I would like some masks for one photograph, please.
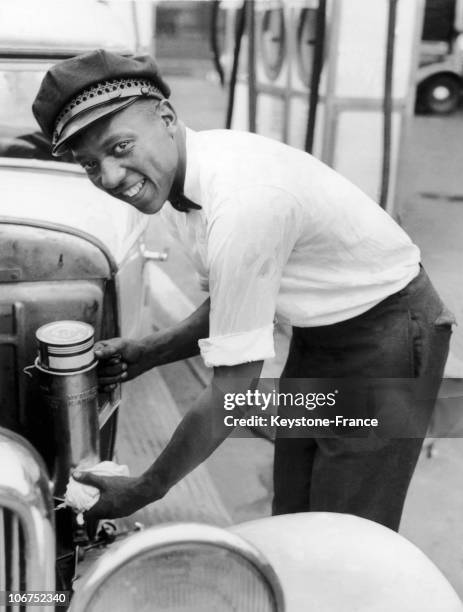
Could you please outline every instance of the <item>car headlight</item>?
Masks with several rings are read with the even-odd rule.
[[[277,577],[270,565],[254,547],[239,537],[220,528],[194,524],[173,524],[149,529],[133,535],[105,553],[92,567],[88,575],[83,578],[74,596],[70,612],[127,612],[133,611],[206,612],[281,612],[284,608],[282,591]]]

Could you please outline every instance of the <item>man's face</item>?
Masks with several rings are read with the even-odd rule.
[[[166,101],[158,102],[152,99],[138,101],[125,109],[96,121],[75,138],[71,145],[72,152],[76,161],[82,165],[93,184],[109,194],[133,206],[145,214],[153,214],[159,211],[168,197],[179,165],[179,152],[176,140],[176,134],[178,127],[175,114]]]

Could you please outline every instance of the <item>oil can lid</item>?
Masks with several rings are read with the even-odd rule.
[[[65,346],[70,347],[75,346],[92,339],[94,334],[94,329],[90,324],[79,321],[57,321],[43,325],[36,332],[36,338],[41,343],[54,346]]]

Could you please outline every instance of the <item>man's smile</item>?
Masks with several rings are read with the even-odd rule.
[[[138,195],[141,190],[143,187],[146,181],[147,180],[143,178],[129,188],[123,191],[120,191],[118,195],[122,195],[125,197],[129,198],[133,198]]]

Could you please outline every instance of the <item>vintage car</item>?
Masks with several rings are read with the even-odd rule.
[[[352,516],[332,513],[304,513],[262,519],[235,526],[227,530],[202,524],[177,523],[149,528],[112,545],[88,570],[76,586],[70,608],[71,612],[138,611],[205,612],[369,612],[435,612],[461,612],[463,606],[455,592],[440,572],[418,548],[396,533],[375,523]],[[42,610],[61,609],[64,602],[69,602],[69,592],[55,591],[54,567],[53,506],[48,484],[49,478],[45,465],[34,449],[16,434],[2,430],[0,434],[0,493],[3,558],[7,563],[1,570],[1,583],[12,609]],[[41,607],[28,607],[27,602],[44,602]]]
[[[100,46],[123,54],[138,51],[134,6],[94,0],[64,3],[52,0],[39,4],[29,0],[6,0],[0,4],[0,183],[2,187],[0,206],[0,425],[28,440],[45,462],[55,498],[63,495],[63,484],[68,478],[71,459],[66,447],[70,431],[57,428],[40,392],[38,377],[31,371],[37,352],[35,333],[41,325],[58,320],[82,321],[93,325],[96,339],[121,335],[140,335],[141,311],[147,289],[146,260],[157,256],[147,252],[143,243],[149,218],[94,189],[79,166],[52,158],[49,144],[39,131],[31,110],[31,105],[43,76],[52,63]],[[0,590],[22,584],[22,548],[25,535],[5,510],[1,524],[1,551]],[[61,510],[56,519],[58,583],[69,587],[76,541],[88,538],[92,534],[76,524],[73,513]],[[117,410],[123,398],[119,389],[110,394],[99,393],[98,406],[99,432],[84,432],[95,438],[101,459],[112,458],[117,424]],[[17,442],[9,438],[2,442],[1,464],[12,470]],[[35,560],[32,572],[46,565]],[[49,547],[40,551],[42,557],[52,551]],[[5,579],[5,559],[9,561]]]

